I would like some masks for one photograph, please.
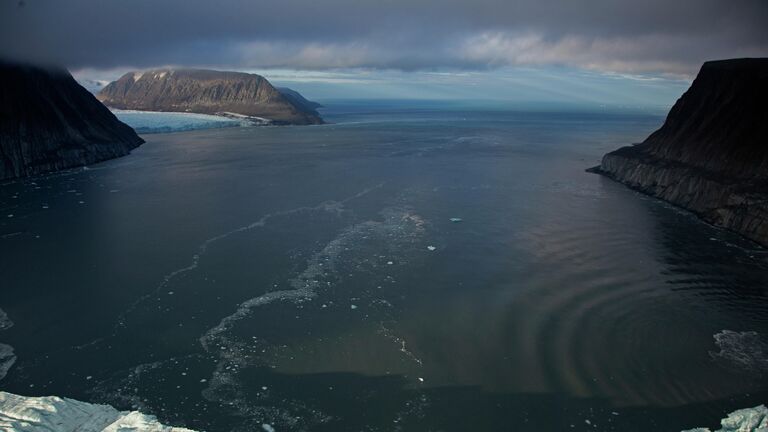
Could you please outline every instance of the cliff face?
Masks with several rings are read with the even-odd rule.
[[[253,74],[204,70],[167,69],[142,72],[130,72],[103,88],[97,97],[106,105],[114,108],[153,111],[190,112],[207,114],[232,113],[248,116],[267,118],[278,124],[321,124],[322,120],[313,107],[294,102],[292,97],[287,97],[275,88],[263,77]]]
[[[292,89],[284,87],[276,87],[277,90],[292,103],[298,106],[307,111],[316,112],[317,109],[324,107],[319,103],[305,99],[299,92]]]
[[[708,222],[737,232],[768,247],[768,104],[768,59],[736,59],[705,63],[691,86],[671,109],[663,126],[640,144],[621,148],[605,155],[600,166],[592,169],[638,190],[690,210]]]
[[[0,179],[21,177],[78,166],[85,165],[125,155],[144,142],[131,128],[120,121],[90,93],[78,84],[65,69],[49,70],[37,67],[0,62]]]

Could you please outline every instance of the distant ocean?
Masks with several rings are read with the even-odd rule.
[[[129,156],[89,167],[0,185],[0,309],[0,360],[14,356],[0,389],[24,395],[60,395],[156,415],[162,422],[211,432],[268,430],[285,431],[678,431],[698,426],[714,427],[727,412],[768,402],[768,264],[764,249],[701,222],[691,215],[585,170],[620,145],[639,142],[664,122],[662,111],[485,106],[481,104],[324,101],[326,126],[236,127],[233,120],[194,115],[117,112],[119,118],[138,129],[147,142]]]

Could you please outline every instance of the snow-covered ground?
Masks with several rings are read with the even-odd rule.
[[[0,430],[8,432],[167,432],[194,432],[189,429],[162,425],[154,416],[146,415],[136,411],[119,411],[110,406],[87,403],[70,399],[53,396],[45,397],[24,397],[5,392],[0,392]]]

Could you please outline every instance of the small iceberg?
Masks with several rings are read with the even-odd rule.
[[[158,422],[154,416],[143,414],[137,411],[120,411],[108,405],[92,404],[71,399],[53,396],[43,397],[26,397],[0,391],[0,430],[9,432],[36,431],[81,432],[117,432],[124,431],[157,432],[195,432],[186,428],[166,426]]]
[[[458,223],[463,221],[463,219],[461,218],[455,217],[448,219],[453,223]]]
[[[737,410],[729,414],[726,418],[721,420],[721,424],[722,428],[715,431],[714,432],[763,432],[768,431],[768,409],[763,405],[755,407]],[[709,428],[694,428],[682,432],[713,432]]]

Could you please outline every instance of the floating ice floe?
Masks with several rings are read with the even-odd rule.
[[[0,331],[6,330],[12,327],[13,326],[13,322],[11,320],[8,316],[6,312],[1,309],[0,310]]]
[[[760,334],[754,331],[749,331],[739,332],[728,330],[724,330],[714,335],[715,343],[720,350],[719,352],[709,352],[712,358],[723,362],[730,366],[746,372],[761,374],[768,373],[768,343],[763,340]]]
[[[435,248],[437,247],[431,245],[427,246],[427,248],[429,251],[433,251],[437,249]]]
[[[2,380],[7,374],[10,369],[16,361],[16,356],[13,348],[9,345],[4,344],[0,343],[0,380]]]
[[[721,428],[714,432],[763,432],[768,431],[768,409],[763,404],[753,408],[740,409],[731,413],[725,418],[721,420]],[[713,432],[708,428],[695,428],[682,432]]]
[[[53,396],[45,397],[26,397],[0,391],[0,430],[10,432],[43,431],[72,432],[123,432],[127,431],[144,432],[195,432],[186,428],[166,426],[158,422],[154,416],[143,414],[137,411],[120,411],[108,405],[92,404],[71,399]]]
[[[16,361],[17,357],[12,346],[0,343],[0,380],[2,380]],[[14,324],[4,311],[0,308],[0,331],[6,330],[12,327]]]
[[[266,432],[275,432],[275,429],[269,424],[264,423],[263,425],[262,423],[262,429]]]
[[[448,219],[453,223],[458,223],[463,221],[463,219],[461,218],[455,217]]]

